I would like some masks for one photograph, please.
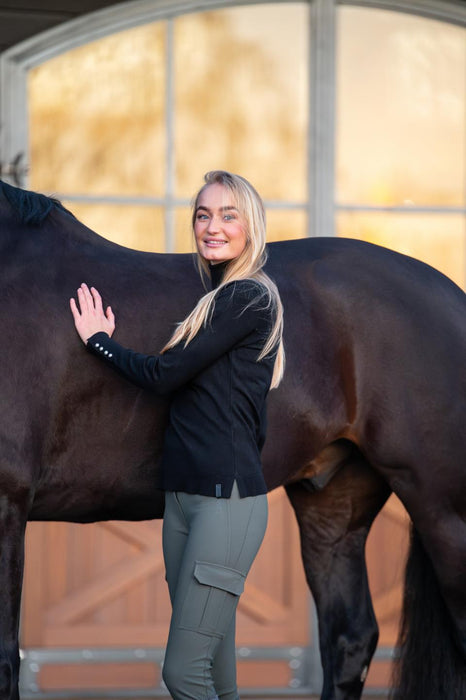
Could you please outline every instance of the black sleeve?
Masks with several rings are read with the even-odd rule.
[[[90,351],[103,359],[132,382],[145,389],[151,390],[158,394],[169,393],[181,387],[254,331],[269,325],[270,309],[264,307],[267,297],[262,294],[262,284],[245,280],[230,283],[220,290],[216,298],[212,316],[186,347],[184,341],[160,355],[145,355],[123,347],[103,332],[97,333],[88,339],[87,346]]]

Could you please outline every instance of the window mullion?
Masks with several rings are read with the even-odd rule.
[[[27,173],[29,160],[28,145],[28,116],[27,103],[26,70],[16,62],[8,63],[2,55],[0,59],[0,162],[2,169],[1,176],[5,181],[22,186],[27,186]],[[18,167],[18,173],[19,181],[15,182],[13,175],[8,173],[9,166],[21,155]]]
[[[164,220],[165,218],[165,252],[172,253],[175,249],[175,222],[174,199],[175,175],[174,134],[174,19],[167,20],[166,37],[166,99],[165,110],[166,132],[166,185],[165,196],[166,200]],[[157,168],[157,163],[153,165]]]
[[[334,0],[315,0],[311,3],[310,80],[309,166],[309,236],[335,236],[334,214],[335,164],[335,128],[335,93],[336,9]]]

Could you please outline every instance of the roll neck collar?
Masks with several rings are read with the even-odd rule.
[[[217,288],[221,284],[223,277],[224,273],[228,264],[228,260],[214,265],[209,265],[210,275],[213,289]]]

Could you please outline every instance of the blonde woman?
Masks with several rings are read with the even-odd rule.
[[[212,171],[205,176],[205,183],[194,200],[192,220],[200,275],[210,277],[213,289],[204,295],[158,355],[143,355],[124,348],[111,338],[116,323],[110,306],[104,311],[98,291],[83,284],[78,291],[78,304],[72,299],[71,308],[77,331],[88,348],[131,381],[158,394],[170,394],[170,418],[164,439],[159,486],[165,491],[166,501],[163,528],[163,549],[172,609],[172,616],[163,670],[164,683],[175,700],[237,700],[235,652],[235,614],[246,576],[262,542],[267,522],[266,487],[261,469],[260,454],[265,438],[265,404],[268,390],[279,385],[283,372],[284,358],[282,339],[283,313],[277,287],[262,269],[266,260],[264,205],[254,188],[242,177],[223,171]]]

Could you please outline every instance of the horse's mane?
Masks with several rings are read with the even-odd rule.
[[[41,225],[54,207],[73,216],[57,199],[38,193],[31,191],[20,189],[0,180],[0,188],[11,206],[15,211],[23,223],[30,225]]]

